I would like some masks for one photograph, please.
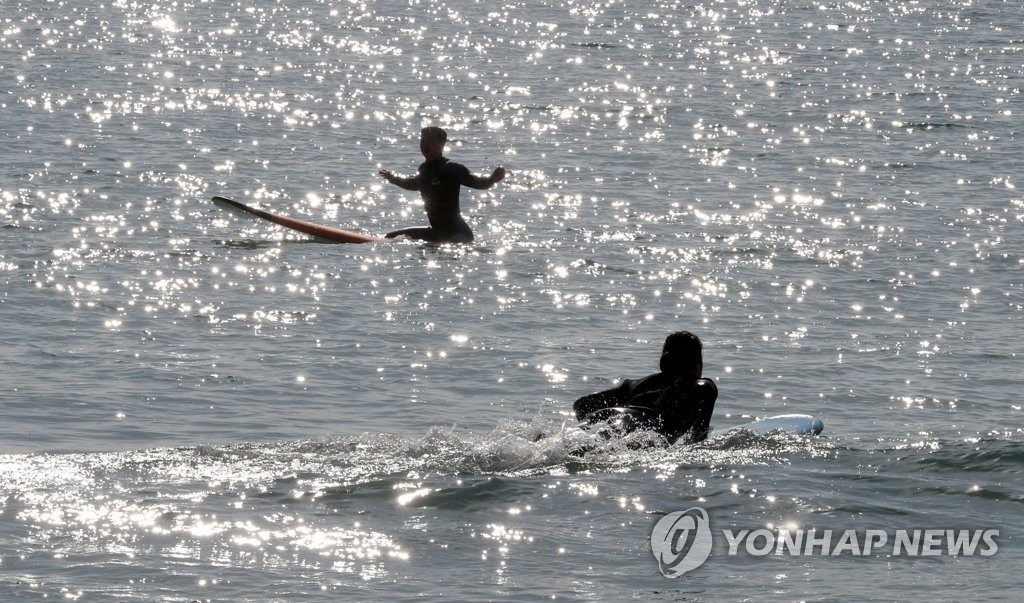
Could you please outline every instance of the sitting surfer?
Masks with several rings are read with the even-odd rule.
[[[673,332],[665,340],[660,361],[660,372],[638,379],[626,379],[618,387],[584,396],[575,401],[573,408],[577,419],[591,424],[615,420],[626,432],[638,429],[654,430],[664,436],[670,444],[686,434],[689,441],[698,442],[706,438],[718,392],[715,383],[710,379],[701,377],[703,367],[701,342],[697,336],[687,331]]]
[[[469,242],[473,240],[473,234],[468,224],[461,215],[459,205],[459,193],[462,185],[477,189],[488,189],[505,177],[504,167],[498,167],[488,176],[475,176],[464,166],[449,160],[442,155],[447,139],[446,131],[438,127],[426,127],[421,131],[420,148],[425,160],[419,167],[417,175],[409,177],[398,176],[383,168],[378,173],[389,182],[407,190],[419,190],[424,201],[429,226],[407,228],[386,233],[387,239],[404,235],[412,238],[435,242]]]

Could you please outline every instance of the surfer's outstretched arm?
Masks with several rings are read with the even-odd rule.
[[[488,189],[505,178],[506,172],[503,167],[498,167],[489,176],[478,176],[467,173],[462,179],[461,183],[471,188],[478,189]]]
[[[378,174],[392,184],[399,186],[401,188],[412,191],[419,190],[419,181],[417,176],[407,177],[397,176],[390,171],[385,169],[380,169]]]

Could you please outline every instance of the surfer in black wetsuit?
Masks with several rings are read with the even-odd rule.
[[[488,176],[475,176],[463,165],[449,161],[443,155],[448,133],[438,127],[428,127],[421,130],[420,150],[426,160],[419,166],[417,175],[410,177],[397,176],[385,168],[379,171],[380,176],[403,189],[420,191],[430,225],[426,227],[411,227],[387,233],[385,238],[392,238],[403,235],[433,242],[469,242],[473,240],[473,234],[468,224],[461,215],[459,205],[459,192],[462,185],[477,189],[488,189],[505,177],[505,169],[499,166]]]
[[[656,431],[672,443],[685,434],[690,442],[699,442],[706,438],[717,395],[717,387],[711,379],[701,377],[703,367],[701,342],[697,336],[689,332],[681,331],[670,334],[665,340],[660,361],[661,372],[639,379],[624,380],[618,387],[588,395],[576,400],[573,407],[577,419],[589,423],[617,420],[625,430],[644,429]]]

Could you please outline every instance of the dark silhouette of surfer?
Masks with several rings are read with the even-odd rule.
[[[692,443],[706,439],[717,394],[717,387],[711,379],[701,377],[703,368],[702,345],[698,337],[686,330],[670,334],[665,340],[659,364],[660,372],[638,379],[626,379],[618,387],[584,396],[575,401],[573,408],[577,419],[591,424],[613,421],[624,431],[643,429],[656,431],[672,443],[685,434]]]
[[[460,213],[459,196],[461,186],[479,189],[488,189],[505,177],[506,173],[504,167],[498,167],[488,176],[474,176],[466,167],[443,156],[448,133],[440,127],[426,127],[421,131],[420,148],[425,160],[419,167],[417,175],[409,177],[398,176],[383,168],[378,173],[389,182],[407,190],[419,190],[424,201],[429,226],[406,228],[387,233],[386,238],[402,236],[434,242],[469,242],[473,240],[472,230]]]

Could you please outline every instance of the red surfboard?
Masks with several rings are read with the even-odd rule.
[[[215,205],[230,212],[247,217],[256,217],[312,236],[321,240],[337,243],[358,243],[379,242],[387,240],[365,234],[317,224],[298,219],[261,210],[224,197],[214,196],[212,199]]]

